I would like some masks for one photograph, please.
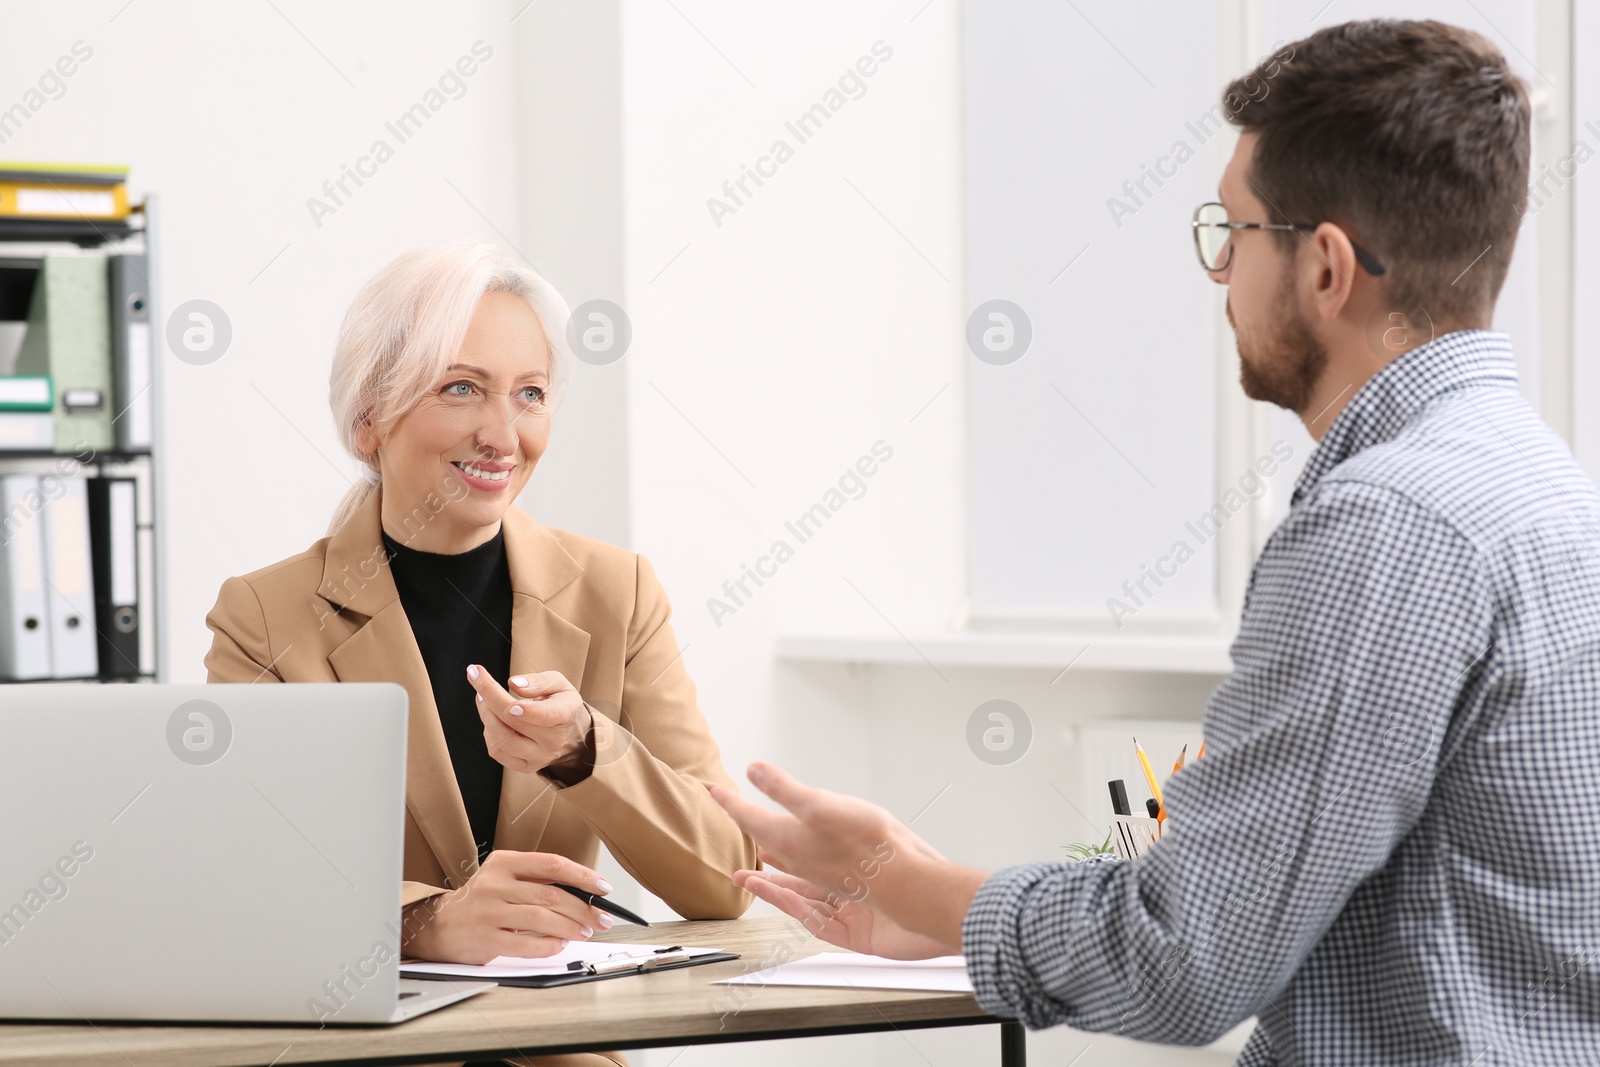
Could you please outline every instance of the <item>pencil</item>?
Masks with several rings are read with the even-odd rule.
[[[1181,750],[1179,755],[1176,760],[1173,767],[1173,774],[1180,770],[1185,766],[1185,761],[1187,746],[1186,743]]]
[[[1205,742],[1203,738],[1197,753],[1197,760],[1203,757],[1205,752]]]
[[[1159,807],[1164,811],[1164,804],[1160,787],[1145,751],[1134,738],[1137,756],[1151,792]]]

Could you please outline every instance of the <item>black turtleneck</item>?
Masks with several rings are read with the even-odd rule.
[[[488,542],[460,554],[439,554],[412,549],[382,533],[400,599],[425,664],[451,760],[481,862],[493,846],[503,768],[487,751],[473,689],[465,674],[468,664],[477,663],[504,686],[510,670],[512,594],[502,528]]]

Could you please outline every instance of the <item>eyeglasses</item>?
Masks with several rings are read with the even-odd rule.
[[[1232,249],[1232,230],[1274,230],[1308,233],[1315,232],[1316,224],[1234,222],[1228,220],[1226,207],[1221,203],[1209,202],[1201,205],[1196,209],[1192,225],[1197,253],[1203,268],[1210,272],[1225,270],[1231,261]],[[1367,250],[1352,242],[1352,248],[1358,263],[1372,276],[1382,276],[1387,268]]]

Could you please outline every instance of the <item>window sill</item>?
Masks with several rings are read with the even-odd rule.
[[[938,633],[910,633],[903,638],[895,635],[804,633],[780,634],[774,650],[778,659],[795,662],[840,663],[877,666],[930,664],[934,666],[1019,669],[1137,671],[1213,674],[1228,674],[1233,669],[1228,649],[1232,637],[1217,635],[1138,634],[1081,632],[976,632],[949,631]]]

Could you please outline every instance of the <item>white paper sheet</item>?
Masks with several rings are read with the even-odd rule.
[[[771,969],[722,980],[715,984],[845,987],[954,992],[972,992],[963,956],[946,956],[923,960],[901,961],[863,954],[825,952]]]
[[[400,970],[402,978],[421,975],[444,975],[456,977],[490,979],[566,974],[570,962],[594,963],[617,955],[630,956],[643,956],[669,946],[626,943],[571,942],[563,951],[546,958],[497,957],[485,965],[474,965],[416,961],[403,961]],[[683,946],[692,958],[717,953],[722,949]]]

